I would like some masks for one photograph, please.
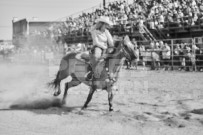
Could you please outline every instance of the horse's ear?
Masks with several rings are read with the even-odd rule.
[[[122,41],[123,41],[121,37],[115,36],[114,38],[113,36],[114,46],[114,47],[118,47],[121,42]]]
[[[128,47],[129,49],[133,49],[134,47],[134,46],[131,42],[129,36],[126,35],[124,38],[124,45]]]
[[[127,34],[124,38],[124,43],[130,42],[130,39],[128,35]]]
[[[130,40],[129,36],[125,36],[124,39],[123,43],[124,41],[124,46],[127,48],[128,52],[130,55],[132,59],[136,58],[135,51],[134,50],[134,46]]]

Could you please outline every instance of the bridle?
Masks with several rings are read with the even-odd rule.
[[[121,47],[124,57],[128,59],[132,59],[129,57],[131,57],[125,48],[127,48],[123,45],[122,44],[122,49]]]
[[[115,53],[109,55],[112,55],[109,57],[115,57],[119,55],[121,52],[123,54],[125,58],[130,59],[132,59],[130,53],[129,55],[130,51],[129,53],[128,50],[126,46],[124,44],[124,40],[120,41],[120,43],[121,44],[119,48],[114,46],[115,47],[109,47],[114,49],[114,51],[119,49],[119,51]]]
[[[111,54],[113,55],[108,58],[114,58],[118,56],[119,55],[123,54],[124,57],[128,59],[132,59],[131,56],[128,51],[126,47],[125,45],[124,47],[124,40],[123,40],[119,43],[122,44],[118,47],[120,48],[114,47],[116,46],[112,47],[110,47],[114,49],[114,51],[118,49],[120,50],[114,54]],[[109,69],[107,67],[106,69],[106,73],[107,71],[109,81],[112,83],[116,82],[117,80],[114,76],[113,79],[110,75]],[[121,67],[118,67],[115,72],[117,74],[119,71]]]

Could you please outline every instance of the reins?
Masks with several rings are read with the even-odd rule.
[[[121,52],[124,56],[124,57],[128,58],[129,56],[128,52],[126,50],[124,44],[123,46],[124,42],[123,41],[119,43],[122,45],[120,46],[121,48],[114,47],[110,47],[116,50],[119,49],[120,49],[117,53],[113,54],[111,55],[113,56],[109,56],[106,60],[108,61],[110,58],[117,57],[119,55],[121,55]],[[105,69],[107,73],[108,77],[107,78],[109,79],[108,82],[114,83],[118,80],[116,78],[118,77],[111,77],[110,74],[109,69],[107,66]],[[114,75],[115,74],[118,74],[119,70],[120,70],[121,66],[120,66],[116,69],[116,71],[114,66],[113,72],[114,71],[114,69],[115,71]],[[118,64],[121,65],[121,63]]]

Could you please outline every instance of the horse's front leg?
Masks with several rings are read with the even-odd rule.
[[[61,94],[60,82],[59,85],[55,91],[54,94],[54,96],[57,96]]]
[[[87,108],[88,105],[91,100],[94,93],[96,89],[93,87],[91,87],[86,101],[83,107],[81,108],[83,109]]]
[[[109,107],[109,111],[113,111],[113,104],[112,103],[113,99],[113,95],[112,88],[108,90],[108,97]]]

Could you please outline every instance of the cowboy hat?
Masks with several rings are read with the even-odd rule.
[[[103,16],[100,17],[100,18],[96,20],[96,23],[101,22],[103,22],[111,26],[112,25],[114,24],[110,21],[109,17]]]

